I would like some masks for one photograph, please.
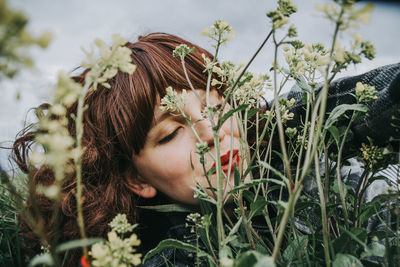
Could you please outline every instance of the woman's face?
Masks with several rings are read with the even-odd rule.
[[[150,130],[147,135],[144,147],[138,154],[133,156],[133,161],[139,175],[139,182],[131,187],[132,191],[141,196],[147,198],[151,198],[155,196],[157,191],[161,191],[169,197],[181,203],[188,204],[194,204],[199,203],[197,199],[193,198],[193,188],[197,183],[204,187],[209,187],[204,171],[203,167],[199,160],[200,156],[196,152],[196,143],[199,142],[189,125],[182,116],[177,114],[171,115],[168,111],[163,113],[160,109],[158,104],[155,109],[155,117]],[[201,118],[204,107],[191,90],[187,96],[184,111],[185,115],[190,118],[201,140],[209,144],[210,152],[215,155],[214,137],[209,120]],[[231,150],[235,152],[240,149],[239,134],[235,120],[228,119],[222,127],[219,134],[222,168],[224,172],[233,167],[235,163],[239,161],[239,154],[233,157],[231,166],[226,160],[227,156]],[[210,91],[210,105],[217,105],[222,104],[223,98],[214,90]],[[206,159],[205,168],[207,171],[213,166],[214,162],[211,157],[206,152],[205,159]],[[210,176],[213,187],[217,187],[217,180],[216,173]],[[196,90],[199,95],[204,99],[206,94],[204,90]],[[232,170],[229,179],[233,183],[234,172]]]

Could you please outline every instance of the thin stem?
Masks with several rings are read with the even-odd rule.
[[[216,133],[214,133],[214,142],[216,149],[215,148],[216,154],[216,164],[217,170],[216,172],[218,185],[217,192],[218,197],[217,198],[217,227],[218,237],[219,251],[222,249],[223,241],[225,238],[225,234],[224,230],[222,217],[223,195],[223,180],[221,174],[221,167],[220,150],[219,135]]]
[[[281,151],[283,155],[284,167],[285,172],[288,177],[289,181],[292,182],[292,178],[291,174],[290,165],[289,159],[285,143],[286,143],[284,133],[282,120],[280,112],[280,105],[278,100],[277,79],[277,62],[278,50],[279,44],[276,43],[275,38],[275,31],[273,35],[275,45],[274,54],[274,90],[275,114],[277,122],[278,132],[280,144]],[[289,192],[290,194],[290,189]]]
[[[358,202],[361,185],[363,184],[364,178],[369,172],[368,168],[365,168],[363,172],[360,177],[355,190],[354,200],[353,204],[354,214],[354,220],[357,221],[358,214],[358,210],[357,205],[358,207]]]
[[[183,69],[185,77],[188,83],[190,88],[195,95],[198,100],[202,103],[202,105],[206,107],[207,106],[203,99],[199,95],[192,84],[187,72],[187,70],[185,64],[184,56],[181,56],[181,62]]]
[[[83,153],[82,144],[82,140],[84,128],[83,127],[83,114],[85,110],[84,103],[85,98],[87,94],[92,83],[92,79],[88,79],[90,80],[86,81],[81,94],[78,100],[77,113],[75,122],[76,126],[76,148],[78,152],[78,156],[74,158],[74,162],[76,170],[76,195],[77,211],[78,215],[77,219],[80,233],[82,239],[86,239],[86,235],[85,231],[82,207],[82,151]],[[87,256],[87,246],[83,246],[83,251],[86,258]]]
[[[254,240],[251,233],[251,227],[249,226],[249,222],[247,217],[246,216],[246,215],[243,203],[243,199],[242,194],[243,190],[240,190],[239,195],[240,193],[239,200],[239,205],[241,212],[243,220],[243,223],[245,228],[246,234],[250,242],[252,249],[255,249],[256,247]]]
[[[328,223],[326,211],[326,201],[324,196],[324,192],[323,188],[320,174],[319,161],[319,156],[317,152],[314,157],[315,170],[317,183],[318,190],[320,201],[320,205],[322,218],[323,238],[325,261],[326,266],[329,267],[331,264],[330,256],[329,251],[329,236]]]

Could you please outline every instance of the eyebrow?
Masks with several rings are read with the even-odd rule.
[[[165,120],[173,116],[174,116],[173,113],[166,111],[168,112],[163,112],[160,117],[156,120],[155,121],[154,125],[152,126],[154,127],[158,125]],[[175,115],[179,115],[181,114],[177,114]]]

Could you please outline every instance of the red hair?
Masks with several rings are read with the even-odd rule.
[[[174,58],[171,53],[178,45],[185,44],[191,47],[195,47],[194,51],[186,57],[185,61],[187,70],[192,83],[195,88],[206,88],[207,73],[203,72],[204,66],[203,53],[212,60],[213,56],[205,50],[176,36],[162,33],[154,33],[139,38],[138,42],[125,44],[132,50],[132,63],[138,67],[132,75],[120,72],[109,82],[111,89],[99,87],[96,91],[90,91],[85,100],[88,107],[84,114],[84,134],[82,143],[85,148],[82,158],[83,162],[82,180],[83,194],[83,210],[86,232],[87,236],[104,236],[109,230],[108,224],[117,213],[127,214],[129,222],[136,222],[138,218],[136,207],[138,198],[127,186],[127,181],[136,177],[136,172],[132,160],[132,155],[139,152],[143,147],[154,116],[154,110],[160,97],[165,95],[165,89],[169,86],[179,90],[189,87],[179,58]],[[43,229],[48,229],[47,237],[51,239],[58,235],[59,242],[80,238],[77,220],[75,193],[76,183],[75,175],[70,175],[63,183],[60,209],[56,218],[52,216],[54,212],[52,203],[49,199],[38,195],[28,198],[26,208],[33,213],[37,207],[43,219]],[[36,132],[27,128],[15,142],[13,148],[13,158],[23,171],[30,174],[31,183],[34,187],[38,185],[51,185],[54,180],[53,172],[45,165],[33,170],[28,165],[30,146],[34,141]],[[21,226],[26,238],[34,240],[39,245],[33,232],[22,217]],[[68,266],[78,265],[80,253],[76,252],[68,256]],[[80,75],[73,77],[75,81],[84,84],[86,70]],[[74,122],[70,118],[69,129],[71,136],[75,135]],[[76,103],[68,111],[67,118],[76,113]],[[58,233],[50,227],[57,224],[61,227]]]

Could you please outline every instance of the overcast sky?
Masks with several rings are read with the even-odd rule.
[[[71,0],[67,1],[55,0],[8,0],[12,6],[22,10],[30,19],[29,28],[35,35],[47,29],[53,33],[53,41],[47,50],[34,49],[30,50],[36,66],[34,70],[22,72],[16,80],[0,82],[0,145],[10,145],[16,134],[22,127],[29,109],[49,100],[52,85],[55,81],[57,73],[62,70],[67,72],[78,66],[84,57],[80,47],[88,48],[96,37],[109,42],[113,33],[117,33],[131,41],[135,41],[138,35],[159,31],[175,34],[206,48],[212,50],[207,39],[199,34],[203,28],[210,25],[217,19],[223,19],[229,22],[236,32],[236,37],[222,50],[220,59],[238,62],[248,60],[268,33],[270,26],[264,13],[276,7],[275,0],[200,0],[149,0],[145,1],[133,0]],[[370,24],[361,27],[360,32],[376,46],[378,56],[372,61],[363,63],[355,69],[348,70],[348,74],[361,73],[375,67],[400,61],[400,30],[400,3],[377,3]],[[298,7],[298,11],[290,21],[298,26],[299,39],[306,42],[321,42],[327,44],[332,33],[332,25],[318,16],[314,8],[316,3],[327,3],[323,0],[292,0]],[[272,46],[267,46],[251,67],[251,71],[264,72],[272,65]],[[5,165],[8,154],[0,150],[0,164]],[[18,102],[15,97],[17,91],[22,95]],[[346,45],[346,39],[341,42]],[[366,4],[362,2],[359,6]]]

